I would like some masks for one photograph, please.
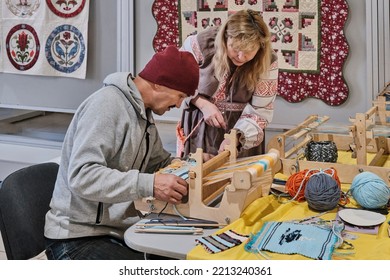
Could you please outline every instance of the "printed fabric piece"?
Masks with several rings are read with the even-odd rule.
[[[224,251],[231,248],[241,244],[246,241],[249,237],[249,235],[243,235],[236,232],[232,230],[228,230],[220,234],[211,235],[204,237],[199,238],[195,240],[197,244],[201,244],[205,250],[212,254]]]
[[[58,76],[72,78],[85,79],[87,67],[88,31],[89,6],[90,0],[6,0],[0,2],[0,73],[5,73],[29,75]]]
[[[333,233],[332,229],[324,228],[315,225],[284,222],[266,222],[258,233],[252,237],[245,247],[246,250],[253,253],[261,253],[261,251],[268,251],[283,254],[299,254],[313,259],[330,260],[334,250],[338,241],[338,237]]]

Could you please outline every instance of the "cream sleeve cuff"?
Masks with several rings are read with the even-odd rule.
[[[260,128],[255,121],[249,118],[241,118],[243,119],[239,119],[234,128],[238,130],[239,137],[239,141],[243,149],[249,149],[257,146],[261,144],[264,139],[264,134],[263,129]]]

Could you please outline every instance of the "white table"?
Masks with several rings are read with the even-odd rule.
[[[217,231],[220,228],[204,229],[202,234],[182,234],[160,233],[142,233],[134,232],[138,224],[142,224],[150,220],[149,216],[148,219],[144,219],[127,229],[124,235],[125,244],[131,248],[138,251],[171,258],[185,260],[188,252],[196,246],[195,240],[200,237],[210,235]]]

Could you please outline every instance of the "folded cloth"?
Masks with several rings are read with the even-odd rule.
[[[314,259],[331,259],[333,252],[339,241],[340,232],[335,234],[332,228],[321,227],[317,225],[305,224],[286,222],[266,222],[258,233],[251,237],[245,248],[248,252],[259,253],[262,251],[268,251],[283,254],[299,254]]]
[[[236,246],[240,244],[248,239],[249,235],[243,235],[236,232],[232,230],[228,230],[220,234],[212,235],[211,235],[204,237],[199,238],[195,240],[197,244],[201,244],[205,250],[209,252],[210,253],[216,253],[221,252]]]

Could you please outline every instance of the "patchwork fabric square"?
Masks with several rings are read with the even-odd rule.
[[[331,259],[335,246],[338,241],[337,235],[333,233],[332,229],[325,228],[309,224],[302,224],[286,222],[266,222],[258,233],[251,237],[245,248],[248,252],[259,253],[262,251],[266,251],[283,254],[299,254],[314,259],[327,260]]]

